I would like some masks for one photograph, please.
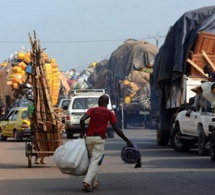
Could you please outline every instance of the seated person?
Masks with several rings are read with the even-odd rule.
[[[212,110],[212,105],[214,108],[215,104],[215,94],[213,93],[213,89],[215,89],[215,85],[214,82],[205,82],[191,90],[194,91],[196,94],[194,98],[194,102],[188,110],[186,114],[186,116],[188,116],[189,117],[191,112],[199,110],[199,108],[202,108],[202,111],[207,112],[211,112]]]

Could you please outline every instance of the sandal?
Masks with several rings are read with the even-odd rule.
[[[92,187],[92,190],[97,190],[99,187],[100,183],[101,182],[97,181],[96,185]]]
[[[93,192],[93,191],[89,184],[88,184],[84,182],[83,185],[83,186],[82,190],[86,192]]]

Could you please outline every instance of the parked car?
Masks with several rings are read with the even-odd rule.
[[[175,151],[182,152],[188,151],[193,145],[193,144],[197,143],[198,145],[198,152],[200,155],[204,155],[208,154],[209,148],[209,127],[214,120],[215,122],[215,117],[214,113],[205,112],[199,111],[194,112],[194,111],[190,113],[190,116],[187,116],[187,110],[184,110],[180,112],[176,115],[175,122],[171,136],[171,144]]]
[[[27,110],[29,108],[25,107],[14,107],[16,108],[12,108],[9,113],[5,119],[0,121],[0,139],[5,141],[9,137],[13,137],[15,140],[16,141],[22,140],[24,138],[29,138],[30,136],[30,121],[28,117]]]

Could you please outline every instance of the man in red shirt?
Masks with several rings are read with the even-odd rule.
[[[106,128],[109,121],[117,135],[119,136],[126,142],[128,147],[133,147],[132,143],[117,126],[117,121],[116,117],[113,112],[107,109],[107,106],[109,102],[109,97],[106,95],[101,95],[98,101],[98,107],[90,108],[81,119],[80,121],[80,125],[82,130],[80,136],[78,137],[83,138],[86,132],[86,146],[88,151],[88,152],[90,160],[90,164],[86,175],[83,182],[83,186],[82,190],[85,191],[90,192],[97,189],[99,184],[97,178],[98,164],[103,154],[105,142],[106,134]],[[88,131],[85,131],[85,122],[89,117],[90,119],[89,126],[87,130]]]

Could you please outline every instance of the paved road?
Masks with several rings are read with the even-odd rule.
[[[99,190],[92,194],[111,195],[128,195],[132,194],[139,195],[193,195],[191,194],[200,195],[204,194],[211,195],[215,195],[215,162],[212,162],[208,156],[203,157],[199,156],[196,149],[192,149],[189,153],[178,153],[168,146],[157,146],[156,141],[156,130],[124,130],[125,134],[135,143],[139,146],[142,157],[142,167],[135,169],[133,164],[127,164],[122,161],[120,157],[120,152],[125,143],[117,137],[113,139],[107,139],[105,154],[105,158],[99,172],[99,178],[101,182],[101,186]],[[0,195],[58,195],[87,194],[81,191],[83,176],[77,177],[62,174],[56,167],[52,157],[47,157],[48,163],[45,165],[35,165],[31,168],[27,168],[27,158],[25,157],[24,142],[15,143],[12,139],[5,142],[0,141],[0,153],[1,157],[0,164]]]

